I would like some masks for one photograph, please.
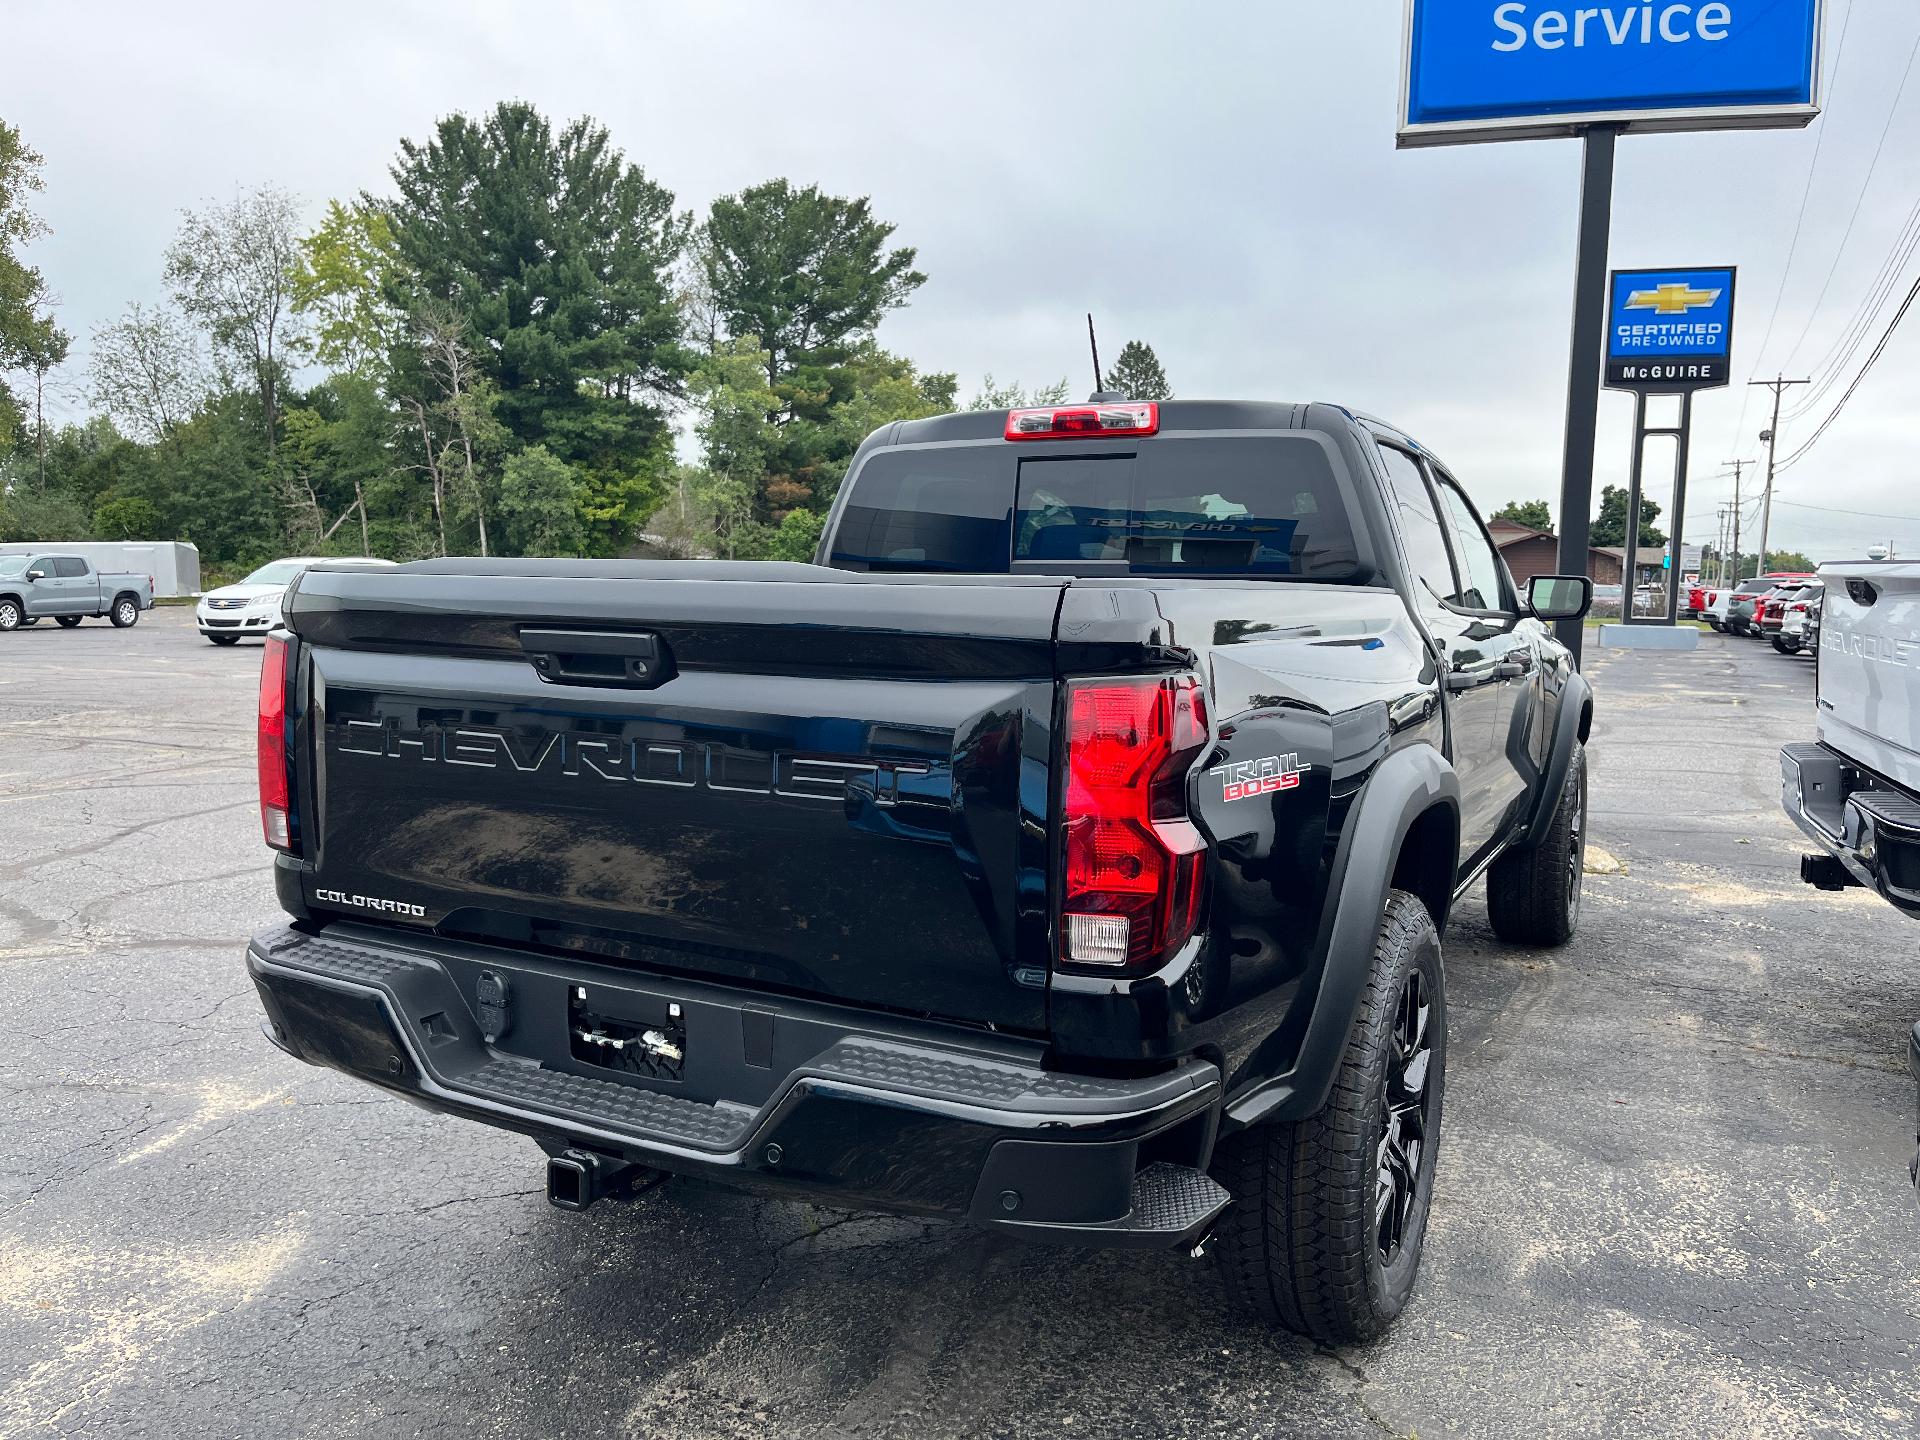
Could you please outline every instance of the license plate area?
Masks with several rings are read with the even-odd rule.
[[[683,1009],[677,1002],[653,1001],[640,996],[596,993],[590,987],[574,985],[568,988],[567,1016],[570,1057],[578,1063],[654,1080],[679,1082],[683,1077],[686,1049],[686,1035]]]

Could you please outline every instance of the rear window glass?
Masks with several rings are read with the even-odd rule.
[[[1014,561],[1028,569],[1096,567],[1131,574],[1255,574],[1282,577],[1341,578],[1356,570],[1357,556],[1352,525],[1328,455],[1315,439],[1300,437],[1178,439],[1104,456],[1034,454],[1031,447],[970,447],[928,452],[879,452],[859,472],[835,538],[833,563],[873,568],[1006,572]]]
[[[1000,574],[1008,570],[1012,479],[1012,464],[993,465],[987,453],[973,447],[931,450],[882,450],[871,456],[859,471],[835,531],[832,564],[862,568]]]
[[[1328,456],[1315,440],[1302,436],[1252,439],[1193,439],[1140,448],[1136,456],[1086,459],[1025,458],[1020,466],[1014,555],[1017,560],[1080,563],[1123,562],[1131,573],[1219,572],[1312,577],[1348,575],[1357,563],[1353,533]]]

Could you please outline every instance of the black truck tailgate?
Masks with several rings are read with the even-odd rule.
[[[1045,1030],[1047,831],[1057,578],[859,576],[802,566],[684,562],[585,567],[559,562],[439,562],[394,570],[308,574],[288,604],[288,625],[298,637],[299,814],[305,899],[314,912],[583,953],[657,972],[690,974],[1030,1032]]]

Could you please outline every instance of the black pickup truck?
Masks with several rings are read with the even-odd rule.
[[[664,1170],[859,1207],[939,1215],[1074,1245],[1214,1247],[1232,1293],[1267,1319],[1330,1341],[1376,1335],[1404,1305],[1422,1249],[1441,1114],[1447,1009],[1439,937],[1458,895],[1484,873],[1495,930],[1520,944],[1558,945],[1574,931],[1580,891],[1589,689],[1542,619],[1579,617],[1592,596],[1586,579],[1539,577],[1521,599],[1465,494],[1441,465],[1398,430],[1329,405],[1115,401],[1077,406],[953,415],[886,426],[857,453],[813,564],[456,559],[300,576],[264,656],[259,720],[262,817],[289,923],[255,937],[247,955],[274,1044],[444,1111],[530,1135],[547,1151],[549,1199],[575,1209]]]

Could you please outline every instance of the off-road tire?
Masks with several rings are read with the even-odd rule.
[[[63,615],[54,617],[58,625],[63,628],[73,628],[78,626],[81,622],[82,617],[75,615]]]
[[[241,637],[236,634],[208,634],[204,637],[215,646],[231,646],[236,644]]]
[[[10,632],[20,627],[26,619],[18,603],[9,598],[0,600],[0,632]]]
[[[120,596],[114,601],[110,611],[111,623],[117,628],[130,628],[138,622],[140,610],[138,602],[130,596]]]
[[[1390,890],[1373,953],[1372,967],[1328,1100],[1320,1112],[1305,1120],[1262,1123],[1226,1138],[1216,1149],[1212,1174],[1235,1198],[1215,1233],[1216,1253],[1230,1300],[1262,1320],[1328,1344],[1362,1343],[1380,1335],[1403,1309],[1417,1274],[1431,1198],[1444,1084],[1446,1009],[1440,943],[1432,918],[1418,897]],[[1417,974],[1427,1000],[1424,1133],[1411,1172],[1411,1202],[1392,1258],[1382,1252],[1378,1210],[1389,1076],[1395,1071],[1398,1025],[1411,974]]]
[[[1586,771],[1583,746],[1576,741],[1563,787],[1546,830],[1535,845],[1524,851],[1502,855],[1488,871],[1487,898],[1490,922],[1497,936],[1510,943],[1538,947],[1565,945],[1577,929],[1581,897],[1586,829]]]

